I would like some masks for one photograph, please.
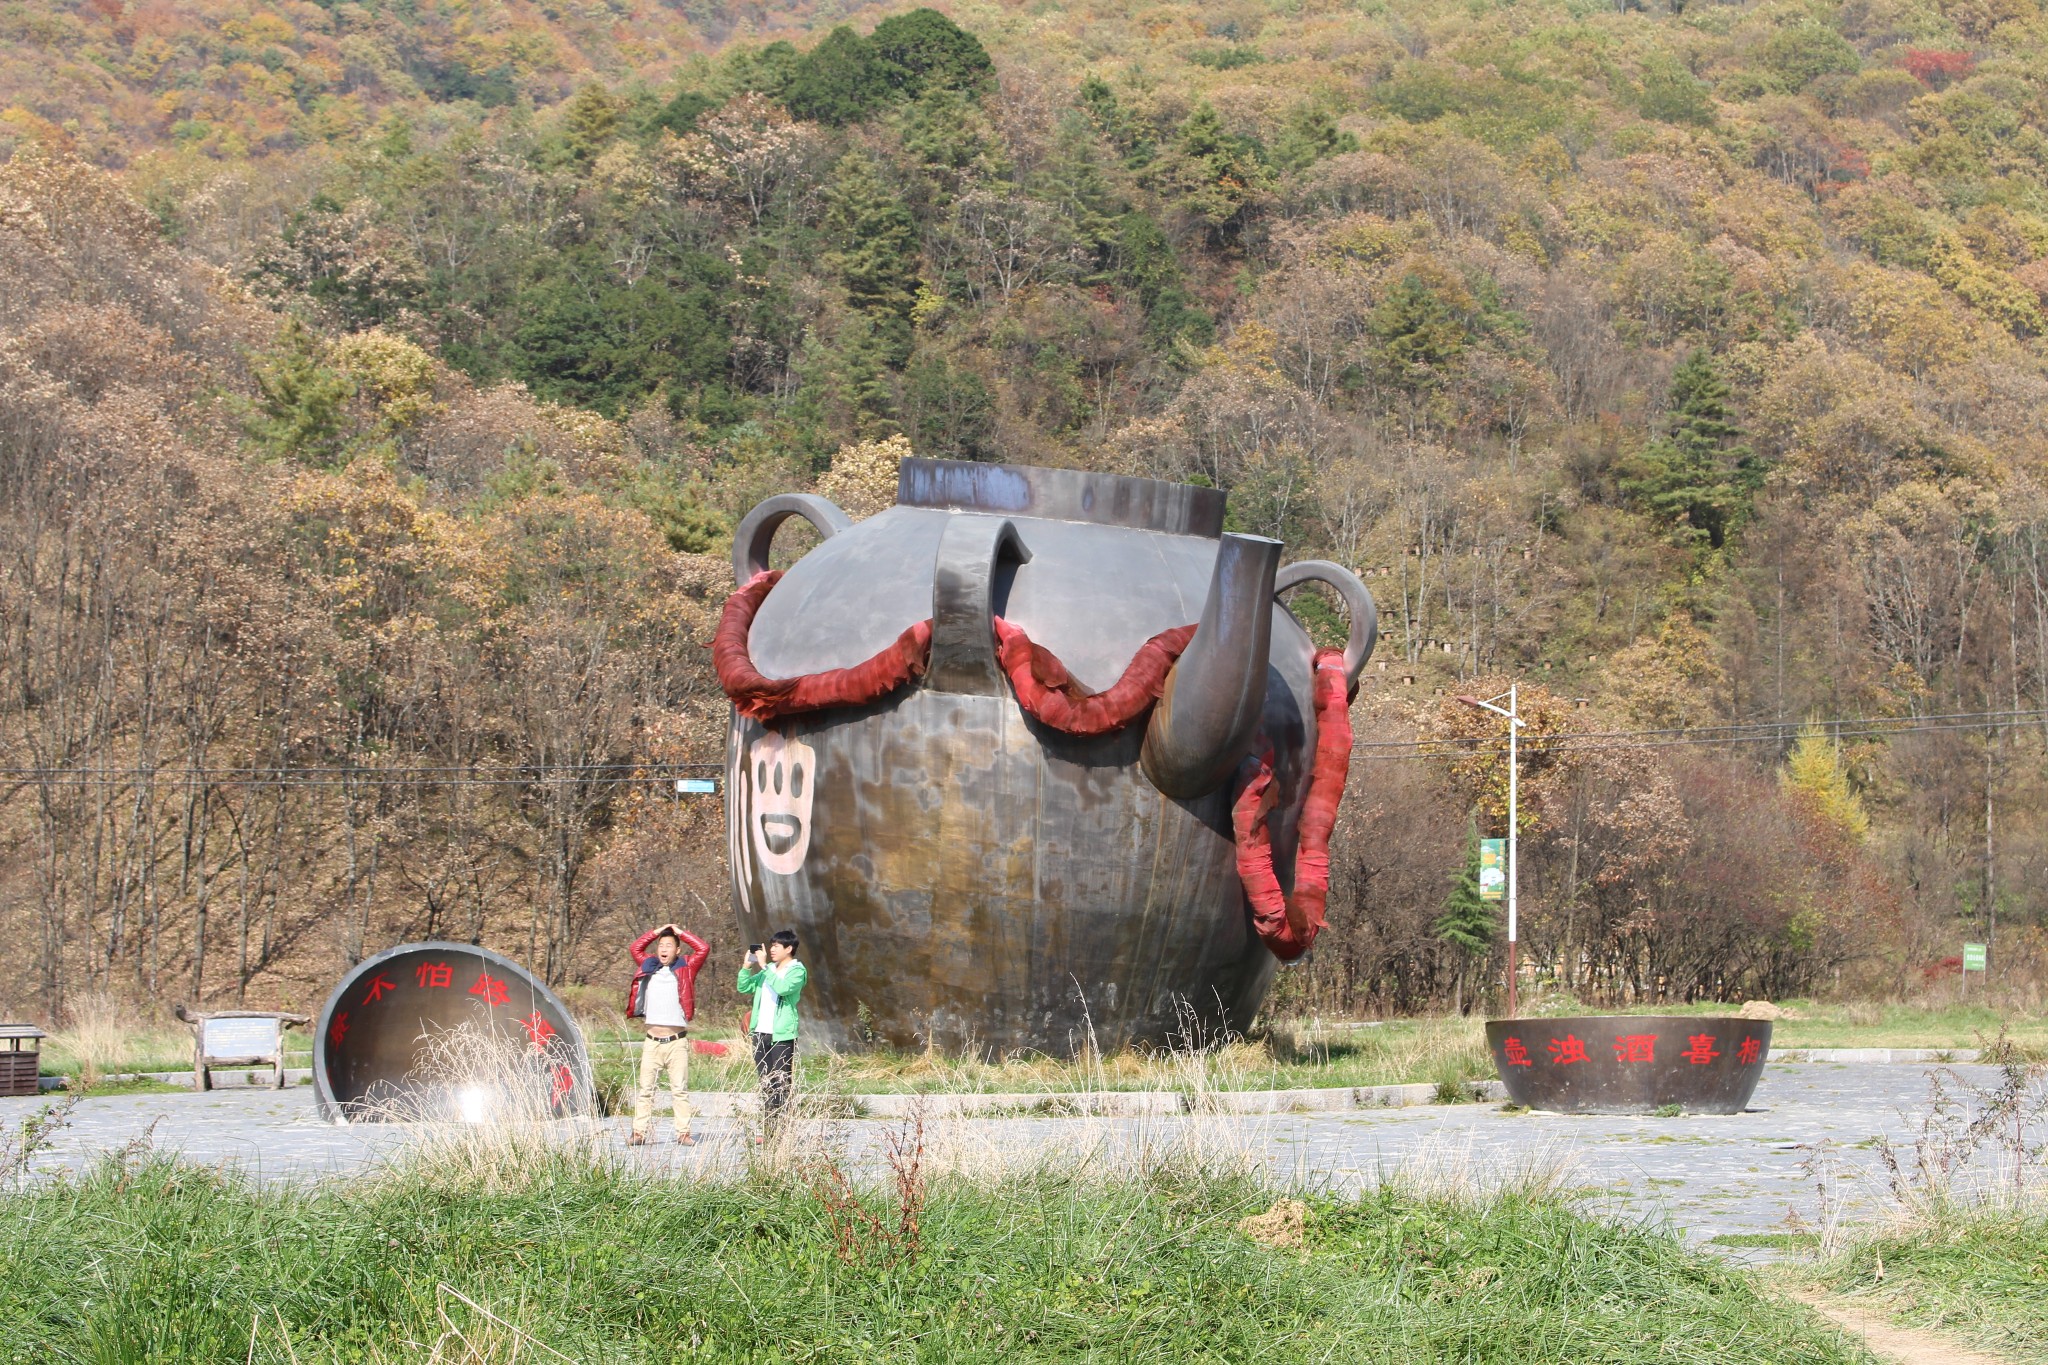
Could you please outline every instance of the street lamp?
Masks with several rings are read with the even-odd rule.
[[[1518,789],[1518,731],[1526,724],[1518,717],[1516,701],[1517,686],[1511,685],[1509,692],[1485,700],[1461,694],[1456,699],[1466,705],[1492,712],[1507,719],[1509,723],[1509,779],[1507,859],[1508,1018],[1518,1017],[1517,998],[1517,865],[1518,837],[1517,803]],[[1508,704],[1505,708],[1497,704],[1504,698]]]

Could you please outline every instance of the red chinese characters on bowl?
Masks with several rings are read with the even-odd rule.
[[[1489,1051],[1513,1103],[1560,1113],[1647,1114],[1674,1105],[1688,1113],[1733,1114],[1745,1110],[1768,1060],[1772,1026],[1769,1022],[1732,1017],[1666,1016],[1578,1016],[1565,1018],[1492,1020],[1486,1026]]]

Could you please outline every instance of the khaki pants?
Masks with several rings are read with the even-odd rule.
[[[675,1124],[679,1134],[687,1132],[692,1115],[688,1097],[688,1069],[690,1045],[687,1035],[665,1039],[647,1038],[643,1040],[632,1132],[644,1137],[652,1126],[655,1091],[659,1074],[666,1068],[674,1101]]]

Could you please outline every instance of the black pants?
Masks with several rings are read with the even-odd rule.
[[[753,1036],[753,1052],[762,1090],[765,1117],[771,1120],[777,1117],[788,1101],[793,1084],[793,1064],[795,1040],[776,1042],[770,1032],[755,1032]]]

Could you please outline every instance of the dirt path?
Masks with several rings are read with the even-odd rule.
[[[2011,1365],[2004,1357],[1964,1347],[1937,1333],[1893,1324],[1882,1312],[1865,1310],[1856,1300],[1835,1298],[1809,1291],[1790,1290],[1788,1296],[1803,1303],[1858,1340],[1879,1359],[1901,1365]]]

